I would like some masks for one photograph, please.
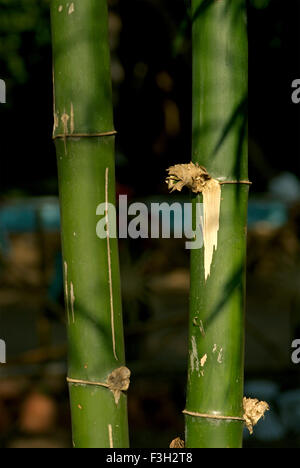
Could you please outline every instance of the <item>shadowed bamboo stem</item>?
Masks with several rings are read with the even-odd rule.
[[[217,247],[214,252],[209,277],[205,279],[203,249],[191,251],[191,278],[189,344],[189,361],[186,412],[186,448],[237,448],[242,446],[243,422],[244,313],[247,204],[249,185],[240,183],[221,184],[221,208]],[[193,162],[204,166],[212,177],[221,181],[247,181],[247,96],[248,66],[245,0],[192,0],[193,20]],[[204,201],[201,194],[193,196],[193,204]]]
[[[106,382],[114,370],[123,366],[125,361],[120,289],[119,264],[117,240],[109,237],[110,229],[108,214],[109,203],[115,204],[114,138],[108,31],[108,17],[106,0],[87,0],[81,1],[51,0],[51,13],[53,48],[54,108],[54,135],[56,146],[58,167],[64,266],[65,298],[68,322],[69,361],[68,372],[72,418],[73,444],[79,448],[128,448],[127,401],[123,391],[117,399]],[[96,235],[96,226],[99,219],[96,215],[97,205],[104,203],[108,237],[101,239]]]

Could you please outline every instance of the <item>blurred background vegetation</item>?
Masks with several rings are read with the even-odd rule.
[[[69,447],[71,443],[68,395],[65,382],[66,356],[55,151],[52,141],[52,75],[49,0],[0,0],[0,76],[7,84],[7,104],[0,106],[1,137],[0,204],[0,337],[7,341],[8,363],[0,366],[0,447]],[[248,4],[250,79],[249,97],[250,177],[253,182],[249,210],[246,377],[246,394],[270,401],[272,410],[258,426],[254,437],[246,437],[245,444],[250,447],[300,447],[300,408],[299,367],[291,363],[291,342],[300,336],[300,206],[299,109],[291,101],[291,82],[300,76],[299,0],[250,0]],[[116,160],[118,194],[127,194],[130,200],[169,201],[165,180],[165,169],[171,164],[189,162],[191,150],[191,30],[188,0],[109,0],[110,18],[111,68],[114,94],[115,124],[118,131]],[[132,447],[166,447],[173,438],[183,435],[183,420],[181,412],[184,407],[187,354],[187,325],[189,278],[189,256],[181,240],[144,240],[120,240],[120,249],[127,358],[133,376],[129,399]]]

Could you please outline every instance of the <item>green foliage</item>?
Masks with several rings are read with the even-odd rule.
[[[0,16],[0,63],[1,77],[19,83],[23,83],[27,81],[29,72],[30,64],[38,58],[41,48],[50,45],[49,10],[49,0],[0,0],[1,15]],[[30,54],[26,54],[27,46],[31,45],[31,50]]]
[[[270,0],[251,0],[251,5],[256,8],[259,9],[263,9],[269,6],[270,2]]]

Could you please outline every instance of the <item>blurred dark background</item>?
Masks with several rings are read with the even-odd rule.
[[[0,106],[1,137],[0,204],[0,337],[7,342],[8,363],[0,366],[0,447],[69,447],[71,443],[68,395],[65,382],[66,353],[55,152],[52,140],[52,76],[49,0],[0,0],[0,76],[7,84],[7,103]],[[291,342],[300,336],[300,189],[299,126],[300,107],[291,102],[292,81],[300,77],[300,1],[268,0],[250,0],[248,6],[250,83],[249,92],[249,166],[252,185],[249,212],[246,370],[246,394],[271,402],[271,410],[250,439],[245,433],[245,445],[249,447],[300,447],[300,367],[291,362]],[[166,167],[175,163],[189,162],[191,151],[191,31],[188,0],[110,0],[110,39],[116,127],[118,131],[116,160],[118,194],[127,194],[130,200],[169,200],[164,180]],[[132,447],[167,447],[170,441],[184,432],[181,412],[184,407],[187,357],[187,326],[189,279],[189,254],[184,248],[184,240],[121,240],[120,249],[127,359],[134,376],[129,394],[129,410]],[[141,178],[142,167],[151,165],[151,177]]]

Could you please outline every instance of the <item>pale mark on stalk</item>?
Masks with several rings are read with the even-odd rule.
[[[108,194],[109,172],[109,168],[106,168],[105,177],[105,200],[106,208],[105,212],[107,232],[107,237],[106,235],[107,241],[108,262],[109,284],[110,299],[111,319],[112,339],[113,349],[113,353],[116,360],[118,361],[118,358],[116,352],[115,332],[114,317],[114,308],[113,297],[112,278],[111,258],[110,245],[109,221],[108,211],[109,203],[108,198]]]
[[[200,320],[199,328],[201,333],[203,337],[205,337],[205,333],[204,326],[202,320]]]
[[[74,306],[75,301],[74,288],[73,284],[71,281],[70,288],[70,296],[71,302],[72,318],[73,324],[75,323],[75,319]]]
[[[199,362],[197,346],[195,337],[193,336],[192,335],[191,341],[192,347],[192,351],[190,355],[190,358],[192,373],[195,369],[198,373],[199,371]]]
[[[114,448],[113,439],[112,425],[110,423],[108,426],[109,438],[109,440],[110,448]]]
[[[70,129],[71,134],[73,134],[75,129],[74,118],[74,110],[73,103],[71,103],[71,113],[70,111],[71,116]]]
[[[66,135],[68,132],[68,122],[70,118],[68,114],[65,112],[64,112],[61,118],[61,120],[63,124],[64,134]]]
[[[64,134],[64,138],[65,154],[67,154],[66,137],[66,136],[68,133],[68,122],[70,118],[69,115],[64,112],[61,118],[61,120],[63,124]]]
[[[52,68],[52,76],[53,94],[53,116],[54,120],[53,133],[53,137],[55,134],[56,128],[58,128],[59,124],[59,120],[58,115],[56,112],[56,106],[55,87],[55,76],[54,65]]]
[[[201,321],[200,319],[198,324],[198,317],[195,317],[193,320],[193,324],[197,327],[198,327],[202,336],[205,337],[205,332],[203,323],[202,319]]]
[[[61,13],[63,11],[63,7],[61,4],[58,8],[58,11]]]
[[[208,358],[207,354],[205,354],[200,361],[200,364],[202,368],[204,367],[207,361],[207,357]]]
[[[75,10],[75,6],[73,2],[72,2],[69,8],[68,13],[70,16]]]
[[[223,360],[223,348],[221,348],[219,352],[217,360],[219,364],[222,364]]]
[[[210,275],[214,251],[217,250],[218,243],[219,221],[220,217],[221,195],[221,186],[219,182],[213,179],[208,182],[204,191],[203,189],[203,198],[204,224],[203,228],[204,246],[204,260],[205,280],[207,280]]]
[[[54,128],[53,132],[54,134],[59,125],[59,118],[57,113],[54,113]]]
[[[67,262],[64,262],[64,266],[65,282],[64,280],[65,285],[65,289],[66,305],[68,320],[68,324],[70,325],[69,307],[69,301],[68,284],[68,267]]]

